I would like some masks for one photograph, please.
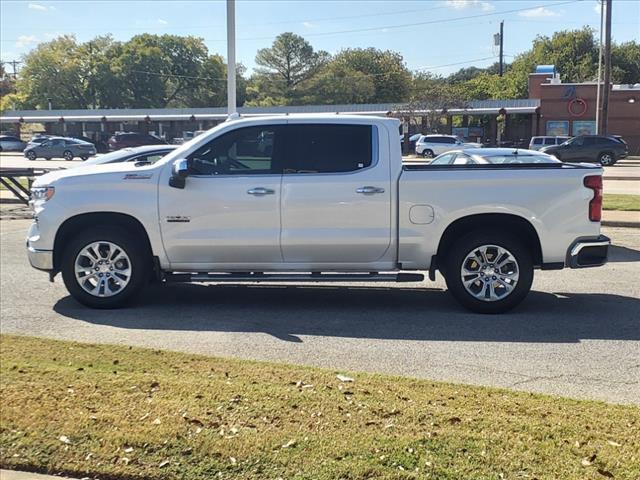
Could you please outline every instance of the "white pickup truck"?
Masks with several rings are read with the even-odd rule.
[[[528,164],[524,155],[517,164],[459,165],[402,165],[397,119],[340,115],[302,115],[229,120],[185,144],[153,165],[126,163],[92,166],[50,173],[38,178],[33,186],[31,202],[35,217],[27,236],[28,256],[32,267],[49,272],[51,281],[59,271],[70,294],[86,306],[101,308],[121,307],[151,281],[240,282],[326,282],[423,281],[425,270],[432,280],[439,269],[454,297],[467,308],[482,313],[501,313],[519,304],[531,288],[534,268],[555,269],[597,266],[606,263],[610,240],[600,234],[602,171],[601,167],[556,163]]]

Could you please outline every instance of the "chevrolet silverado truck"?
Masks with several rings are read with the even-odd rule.
[[[491,164],[403,165],[397,119],[346,115],[293,115],[226,121],[178,148],[156,163],[118,163],[52,172],[37,178],[31,191],[34,219],[25,242],[32,267],[49,272],[51,282],[59,271],[70,294],[81,303],[94,308],[117,308],[129,302],[150,282],[420,282],[441,272],[452,295],[468,309],[483,313],[502,313],[520,304],[531,288],[534,270],[589,267],[605,264],[610,240],[600,233],[602,194],[602,169],[598,166],[535,161],[537,152],[513,150],[510,160]]]

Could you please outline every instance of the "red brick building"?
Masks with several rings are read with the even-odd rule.
[[[532,133],[539,135],[571,135],[603,133],[596,130],[597,83],[561,83],[558,77],[550,73],[532,73],[529,77],[529,99],[540,99],[539,110],[532,126]],[[640,154],[640,83],[633,85],[612,85],[609,98],[608,133],[622,136],[627,143],[631,154]]]

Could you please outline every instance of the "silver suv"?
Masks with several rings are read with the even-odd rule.
[[[430,134],[432,135],[424,135],[419,138],[415,146],[415,154],[424,156],[426,158],[432,158],[446,152],[457,149],[468,148],[479,148],[483,146],[477,143],[465,142],[454,136],[448,135]]]
[[[535,136],[531,138],[529,146],[529,150],[539,150],[544,147],[554,145],[559,145],[565,142],[571,138],[570,136]]]

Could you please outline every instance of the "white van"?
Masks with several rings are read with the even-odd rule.
[[[530,139],[529,150],[540,150],[542,147],[552,145],[559,145],[565,142],[571,138],[570,136],[535,136]]]

